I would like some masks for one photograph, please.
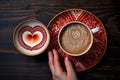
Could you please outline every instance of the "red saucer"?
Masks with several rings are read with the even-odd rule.
[[[90,12],[86,11],[87,10],[77,9],[68,9],[70,10],[66,10],[58,14],[49,22],[48,26],[47,26],[50,32],[51,36],[51,42],[49,48],[50,46],[50,49],[54,48],[58,50],[61,61],[62,64],[63,62],[63,66],[64,65],[63,61],[66,56],[70,57],[69,58],[72,62],[76,69],[76,71],[84,71],[89,69],[96,65],[101,59],[103,56],[105,52],[107,44],[107,38],[106,31],[103,24],[102,23],[95,15]],[[90,29],[95,28],[97,26],[101,27],[100,28],[100,31],[96,33],[92,36],[94,36],[94,42],[92,48],[84,55],[76,57],[66,55],[61,49],[58,44],[58,34],[60,29],[66,24],[70,22],[72,22],[73,21],[81,22],[83,23],[90,27]]]

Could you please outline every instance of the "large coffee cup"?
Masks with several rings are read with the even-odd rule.
[[[100,30],[99,27],[98,27],[91,29],[85,24],[81,22],[70,22],[66,24],[60,29],[58,36],[58,42],[61,49],[67,54],[73,56],[79,56],[83,55],[88,52],[91,48],[93,44],[93,34],[99,31]]]

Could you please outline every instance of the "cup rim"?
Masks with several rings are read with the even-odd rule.
[[[81,56],[87,53],[91,48],[93,44],[93,34],[91,30],[87,25],[82,22],[76,21],[73,21],[69,22],[64,25],[63,26],[60,30],[58,34],[58,43],[63,52],[67,54],[67,55],[74,56]],[[62,30],[68,25],[73,23],[78,23],[83,25],[89,30],[91,37],[91,42],[88,48],[83,52],[79,54],[72,54],[68,52],[64,49],[63,48],[60,43],[60,37]]]

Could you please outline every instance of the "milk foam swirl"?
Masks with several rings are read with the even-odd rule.
[[[78,54],[85,51],[87,49],[91,42],[91,36],[89,30],[83,25],[79,23],[70,23],[72,24],[68,24],[64,30],[61,36],[61,43],[63,47],[67,52],[75,54]]]

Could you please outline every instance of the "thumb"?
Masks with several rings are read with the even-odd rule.
[[[67,72],[68,76],[70,74],[74,74],[75,72],[75,71],[70,60],[69,60],[67,56],[65,59],[65,65]]]

